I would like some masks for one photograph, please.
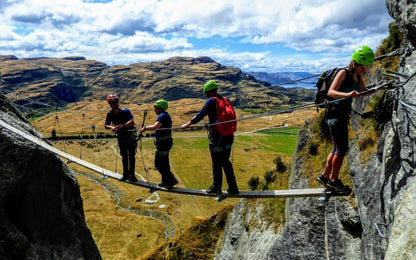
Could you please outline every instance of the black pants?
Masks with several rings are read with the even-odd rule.
[[[173,139],[170,137],[162,137],[164,138],[156,139],[155,142],[156,150],[155,155],[155,159],[154,161],[156,169],[158,170],[161,175],[162,179],[162,182],[167,184],[171,184],[176,180],[170,168],[169,153],[173,145]]]
[[[213,187],[219,191],[222,189],[222,175],[223,169],[228,185],[228,189],[231,191],[238,191],[238,189],[234,173],[233,166],[230,160],[229,160],[231,152],[232,144],[234,139],[234,135],[226,136],[221,136],[215,132],[210,134],[210,152],[212,161],[213,181]]]
[[[331,152],[333,154],[343,157],[345,156],[349,149],[348,138],[348,130],[349,116],[352,110],[347,107],[340,105],[331,104],[327,112],[327,123],[331,135],[331,139],[333,144],[333,148]]]
[[[122,133],[118,133],[117,137],[118,139],[118,143],[120,151],[120,155],[122,156],[123,172],[123,176],[133,176],[135,173],[135,158],[137,147],[137,143],[136,139],[137,135],[135,131],[127,132],[127,131]]]

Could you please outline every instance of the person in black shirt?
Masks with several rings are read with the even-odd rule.
[[[364,81],[362,77],[374,62],[374,52],[367,46],[361,46],[354,51],[351,57],[350,65],[346,68],[339,71],[336,75],[328,91],[328,96],[333,100],[341,98],[347,98],[342,100],[330,103],[326,112],[327,122],[330,132],[333,148],[327,158],[326,166],[322,174],[317,177],[317,181],[325,186],[337,191],[344,192],[351,191],[350,187],[343,184],[338,177],[344,158],[349,149],[348,140],[348,131],[349,117],[352,110],[352,98],[359,97],[361,92],[366,90]]]
[[[135,175],[135,158],[137,147],[137,131],[135,127],[134,118],[130,110],[126,108],[120,108],[119,103],[119,99],[116,95],[112,94],[108,96],[107,101],[111,107],[111,109],[107,114],[105,125],[105,129],[110,129],[117,134],[117,138],[123,165],[123,175],[120,181],[127,181],[136,182],[138,181]]]
[[[232,163],[229,159],[234,138],[233,134],[225,136],[219,134],[215,127],[209,127],[209,145],[212,162],[213,178],[213,184],[205,191],[208,193],[215,193],[219,195],[222,193],[222,171],[224,171],[228,185],[227,193],[232,194],[238,194],[239,190],[237,186]],[[217,92],[218,87],[215,81],[211,80],[206,83],[203,89],[205,94],[208,98],[203,108],[188,122],[182,125],[180,129],[184,129],[191,125],[200,122],[207,114],[209,119],[209,123],[213,124],[217,122],[217,109],[216,107],[217,101],[215,97],[223,98]]]
[[[155,130],[155,135],[154,133],[156,150],[155,155],[155,161],[154,161],[156,169],[159,171],[162,177],[162,181],[159,186],[169,189],[178,184],[178,180],[174,176],[170,168],[169,153],[173,145],[173,140],[171,134],[172,121],[170,115],[166,111],[168,107],[167,101],[163,100],[159,100],[155,102],[154,107],[155,112],[158,116],[155,124],[144,127],[139,131],[144,132],[148,130]]]

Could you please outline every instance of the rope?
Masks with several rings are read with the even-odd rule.
[[[151,193],[153,190],[150,183],[149,173],[145,163],[145,161],[142,148],[142,139],[143,135],[141,131],[138,136],[137,140],[139,144],[139,149],[143,165],[146,175],[148,186]],[[146,118],[148,111],[145,109],[143,112],[143,118],[142,123],[140,129],[141,129],[144,127]]]

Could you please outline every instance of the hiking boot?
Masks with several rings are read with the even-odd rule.
[[[227,193],[230,195],[234,195],[239,194],[239,192],[238,188],[234,188],[236,189],[227,189]]]
[[[136,174],[134,174],[130,176],[129,180],[132,182],[138,182],[138,180],[135,175]]]
[[[332,180],[328,180],[327,185],[330,188],[336,191],[342,192],[350,190],[350,187],[345,185],[340,181],[342,180],[338,180],[335,182],[330,181]]]
[[[221,194],[222,192],[223,191],[218,191],[217,187],[216,187],[213,185],[211,185],[206,191],[206,193],[213,194]]]
[[[317,177],[317,181],[321,184],[327,187],[328,185],[328,180],[330,179],[323,177],[325,176],[321,174]]]

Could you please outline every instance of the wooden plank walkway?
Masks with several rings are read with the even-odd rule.
[[[312,189],[297,189],[281,190],[259,191],[240,191],[240,194],[230,195],[225,190],[219,198],[220,201],[228,197],[239,198],[284,198],[307,197],[319,197],[328,198],[332,196],[345,196],[349,194],[338,193],[327,190],[323,188],[316,188]],[[13,127],[1,120],[0,121],[0,126],[9,130],[43,148],[68,160],[68,163],[72,162],[103,175],[103,176],[112,178],[118,180],[123,176],[83,160],[62,151],[54,147],[47,142],[43,140],[33,136]],[[142,187],[147,188],[152,192],[157,191],[161,191],[191,195],[201,196],[218,197],[218,194],[211,194],[207,193],[203,190],[175,187],[168,189],[160,187],[157,184],[143,181],[139,181],[135,182],[125,182],[127,183]]]

